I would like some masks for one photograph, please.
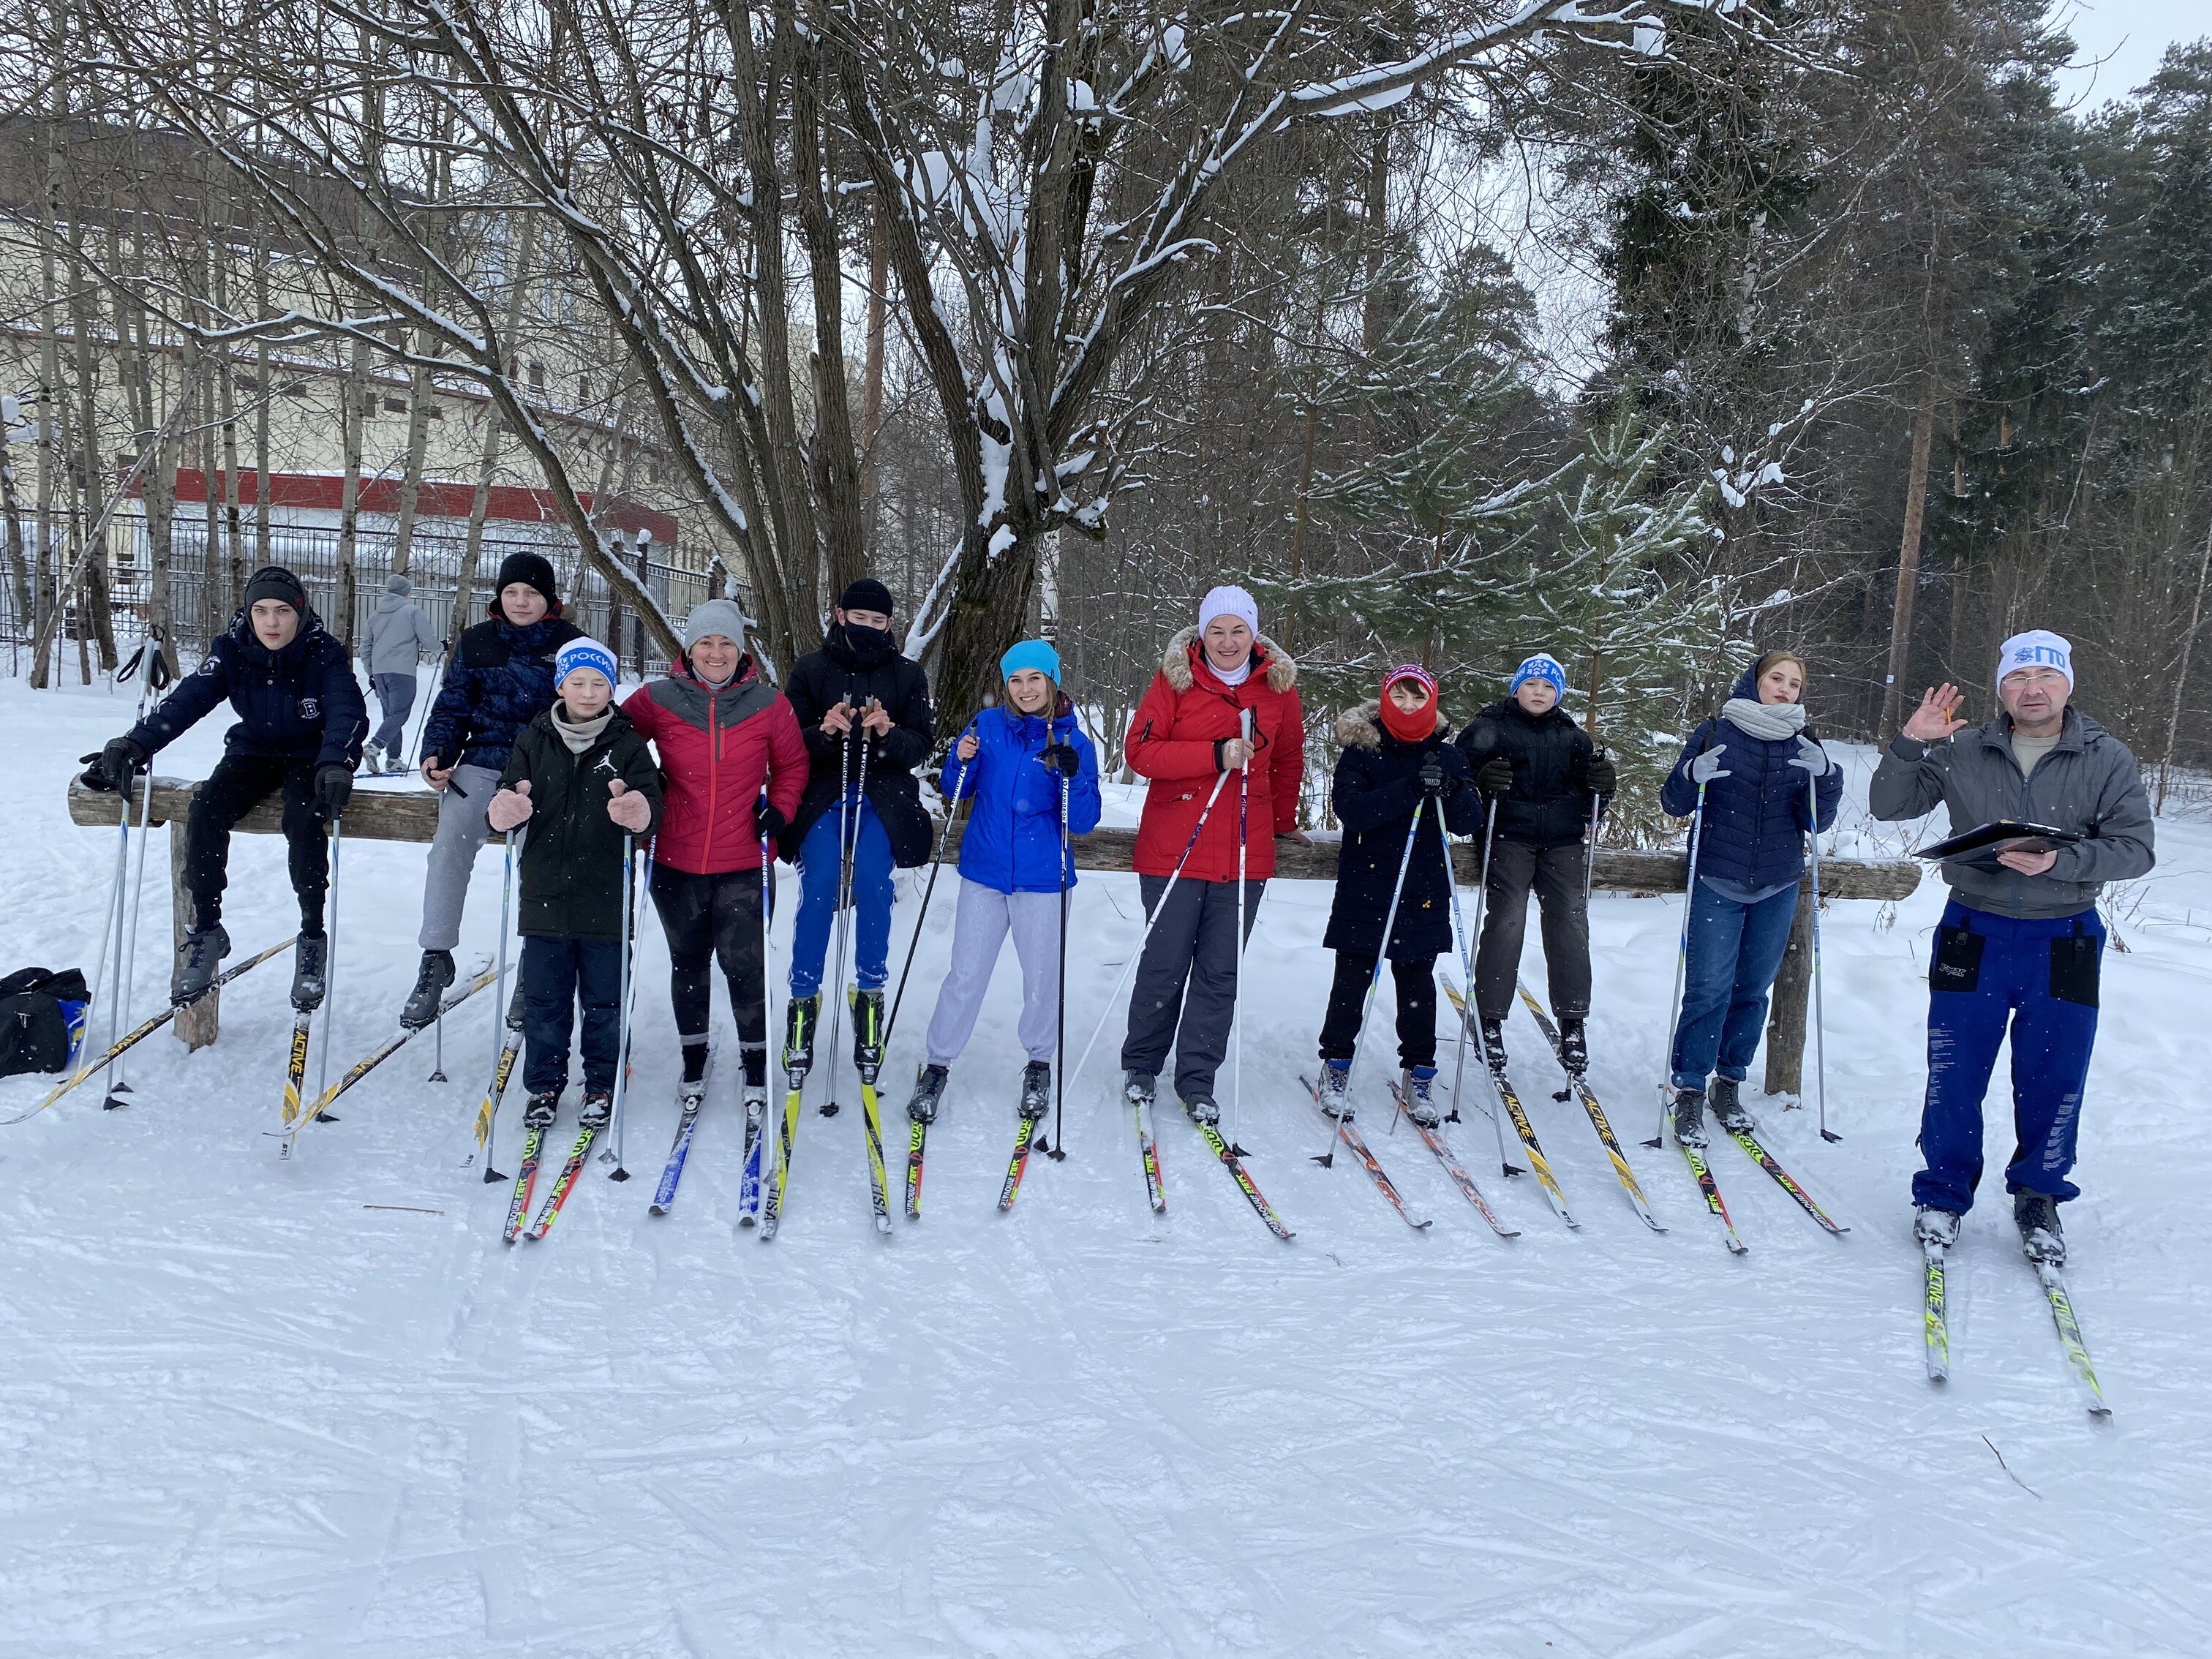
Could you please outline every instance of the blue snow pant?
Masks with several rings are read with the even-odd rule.
[[[581,1043],[586,1091],[611,1090],[618,1061],[623,947],[620,940],[532,936],[523,939],[520,970],[525,1006],[525,1087],[532,1093],[562,1090],[568,1081],[573,1014],[579,1001],[583,1010]]]
[[[2075,1158],[2079,1112],[2096,1029],[2100,959],[2106,932],[2094,908],[2069,917],[2015,920],[1972,909],[1953,899],[1937,931],[1930,969],[1927,1088],[1919,1140],[1927,1167],[1912,1180],[1914,1203],[1961,1213],[1968,1210],[1983,1170],[1983,1106],[1999,1046],[2010,1032],[2016,1146],[2004,1174],[2008,1192],[2033,1191],[2063,1202],[2079,1195],[2068,1176]]]
[[[412,670],[404,673],[375,673],[371,678],[382,710],[383,720],[372,741],[394,760],[404,761],[406,725],[416,693],[416,676]]]
[[[840,809],[833,806],[810,828],[800,848],[801,894],[794,924],[789,993],[794,999],[814,996],[822,989],[824,961],[837,908],[840,878]],[[857,822],[858,835],[854,851],[853,885],[858,982],[862,990],[881,989],[887,981],[891,913],[895,896],[894,861],[887,835],[870,803],[864,800],[842,810],[848,836]]]
[[[1684,998],[1670,1055],[1671,1080],[1674,1087],[1703,1089],[1717,1067],[1720,1075],[1742,1082],[1761,1040],[1771,988],[1786,950],[1800,891],[1796,883],[1752,905],[1728,897],[1700,879],[1689,903]]]

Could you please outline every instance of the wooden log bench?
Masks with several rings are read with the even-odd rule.
[[[1767,1034],[1766,1091],[1771,1095],[1799,1095],[1811,973],[1811,895],[1808,883],[1803,890],[1784,964],[1776,982]],[[424,788],[356,790],[344,818],[348,838],[428,843],[435,833],[439,798]],[[1686,853],[1628,851],[1601,848],[1597,852],[1592,884],[1597,890],[1645,896],[1680,892],[1686,880]],[[1824,898],[1899,901],[1916,890],[1922,872],[1915,861],[1832,859],[1820,865]],[[1276,846],[1277,878],[1334,881],[1340,842],[1333,836],[1315,836],[1310,846],[1285,840]],[[1127,829],[1101,829],[1075,842],[1078,869],[1127,872],[1133,866],[1136,832]],[[124,804],[114,793],[92,791],[72,780],[68,803],[72,822],[87,826],[114,826],[120,819]],[[152,824],[183,824],[197,784],[185,779],[155,778],[150,815]],[[179,1036],[192,1048],[215,1042],[219,1029],[218,994],[214,992],[174,1021]],[[184,836],[170,836],[173,939],[179,953],[191,920],[191,897],[185,886]],[[274,793],[237,823],[237,833],[281,834],[281,805]],[[1473,884],[1480,874],[1480,847],[1462,841],[1451,848],[1455,868],[1462,883]],[[957,856],[961,830],[956,825],[947,863]]]

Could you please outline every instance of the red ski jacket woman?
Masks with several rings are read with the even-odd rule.
[[[665,813],[654,854],[657,862],[689,873],[707,875],[759,867],[762,856],[754,808],[765,782],[771,807],[787,822],[795,811],[809,775],[805,744],[790,702],[761,680],[752,658],[745,655],[730,682],[718,690],[708,688],[681,658],[667,675],[633,692],[622,708],[640,734],[653,741],[666,781]]]
[[[1295,662],[1264,635],[1255,638],[1251,673],[1237,687],[1226,686],[1208,667],[1196,628],[1186,628],[1171,640],[1156,676],[1134,715],[1124,749],[1131,769],[1151,781],[1134,847],[1133,869],[1141,875],[1172,875],[1218,777],[1220,744],[1240,735],[1240,711],[1253,710],[1255,752],[1249,781],[1246,875],[1255,881],[1272,877],[1275,863],[1274,836],[1296,830],[1304,735]],[[1182,872],[1188,880],[1235,881],[1238,858],[1238,779],[1226,781]]]

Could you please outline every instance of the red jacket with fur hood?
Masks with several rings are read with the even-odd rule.
[[[695,875],[760,868],[760,841],[753,814],[763,786],[773,805],[788,819],[795,811],[808,776],[809,763],[802,735],[789,702],[760,678],[750,655],[745,655],[729,684],[711,691],[680,658],[668,675],[639,688],[622,707],[639,733],[653,742],[666,782],[666,810],[655,850],[655,861]]]
[[[1174,872],[1220,773],[1215,759],[1218,742],[1239,736],[1241,710],[1252,709],[1256,751],[1250,768],[1245,874],[1253,880],[1271,877],[1275,866],[1274,836],[1296,830],[1305,733],[1294,661],[1265,635],[1255,641],[1252,671],[1240,686],[1226,686],[1206,665],[1196,628],[1177,633],[1133,718],[1124,747],[1128,765],[1151,782],[1137,835],[1133,866],[1139,874],[1165,877]],[[1233,882],[1237,872],[1239,780],[1231,774],[1182,871],[1188,879]]]

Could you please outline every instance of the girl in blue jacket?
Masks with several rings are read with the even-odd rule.
[[[1703,1146],[1709,1075],[1711,1109],[1726,1131],[1754,1127],[1737,1094],[1759,1042],[1771,988],[1786,950],[1805,865],[1804,836],[1832,826],[1842,792],[1841,774],[1808,726],[1802,697],[1806,668],[1799,657],[1778,651],[1764,656],[1742,675],[1720,714],[1693,731],[1662,792],[1662,805],[1678,817],[1697,811],[1704,787],[1696,888],[1690,896],[1684,997],[1670,1051],[1674,1133],[1681,1145]]]
[[[927,1061],[920,1069],[908,1114],[918,1123],[933,1121],[950,1065],[969,1039],[1005,939],[1011,929],[1024,980],[1019,1038],[1029,1058],[1023,1075],[1020,1112],[1025,1119],[1042,1116],[1051,1088],[1050,1060],[1057,1035],[1058,962],[1066,894],[1075,883],[1072,858],[1064,859],[1060,805],[1066,782],[1068,834],[1087,834],[1102,815],[1097,757],[1059,684],[1060,659],[1048,641],[1018,642],[1000,660],[1006,684],[1005,707],[984,709],[946,758],[940,786],[951,811],[963,795],[975,799],[960,844],[959,890],[951,961],[927,1035]]]

